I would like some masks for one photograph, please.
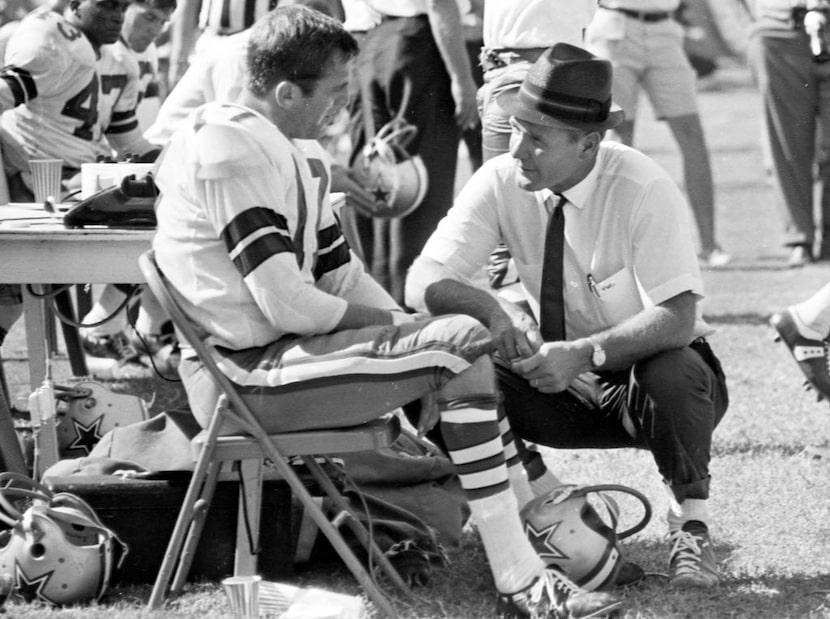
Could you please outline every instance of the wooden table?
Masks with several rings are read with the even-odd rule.
[[[118,230],[103,228],[64,229],[61,218],[43,212],[38,204],[15,204],[0,207],[0,282],[24,284],[24,310],[31,388],[35,388],[41,384],[46,374],[45,301],[30,294],[25,284],[39,285],[61,283],[144,283],[137,262],[139,255],[150,248],[154,230]]]

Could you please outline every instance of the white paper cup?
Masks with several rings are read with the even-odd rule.
[[[236,576],[225,578],[222,583],[230,604],[233,616],[238,619],[258,619],[259,613],[259,605],[258,603],[260,576],[256,575],[250,576]]]
[[[35,202],[42,204],[49,198],[54,204],[61,201],[61,179],[63,159],[31,159],[29,163],[32,181],[32,185]]]

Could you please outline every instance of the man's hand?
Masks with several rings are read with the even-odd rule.
[[[341,192],[346,194],[346,202],[362,214],[366,216],[372,216],[376,214],[376,210],[374,197],[369,191],[365,189],[365,179],[361,178],[357,172],[339,164],[332,164],[331,169],[332,178],[331,183],[331,190],[334,192]]]
[[[493,317],[487,325],[499,355],[504,362],[509,364],[521,359],[527,359],[533,356],[540,348],[543,343],[538,327],[532,319],[523,313],[511,317],[506,313],[502,313]]]
[[[559,341],[543,343],[537,352],[528,358],[517,361],[512,364],[512,369],[542,393],[558,393],[564,391],[571,385],[578,375],[591,369],[590,359],[592,348],[588,340],[578,340],[574,342]]]
[[[451,90],[455,104],[455,111],[454,115],[457,125],[463,130],[475,128],[479,121],[476,98],[477,88],[474,81],[471,79],[466,79],[452,80]]]

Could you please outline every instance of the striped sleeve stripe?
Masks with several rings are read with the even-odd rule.
[[[334,224],[317,232],[318,249],[324,250],[333,246],[342,236],[341,231],[338,225]]]
[[[123,134],[135,130],[138,126],[138,122],[134,111],[122,112],[113,112],[110,123],[107,129],[106,133],[111,134]]]
[[[13,94],[15,106],[25,103],[37,97],[37,89],[36,84],[29,71],[21,68],[9,66],[4,69],[1,77],[6,83]]]
[[[492,439],[464,449],[452,449],[452,459],[454,464],[465,464],[489,458],[497,454],[501,454],[503,448],[500,436]]]
[[[314,267],[314,275],[315,281],[318,280],[326,274],[348,263],[351,257],[347,245],[342,241],[338,246],[327,252],[318,255],[316,263]]]
[[[276,231],[287,236],[288,232],[288,226],[286,218],[272,209],[260,206],[256,206],[247,209],[237,215],[225,226],[220,235],[229,253],[233,253],[237,245],[254,232],[262,228],[276,228]]]
[[[252,272],[261,264],[269,258],[277,254],[286,252],[293,253],[293,244],[290,239],[283,235],[274,232],[261,236],[246,246],[236,255],[232,259],[237,269],[241,274],[243,278],[248,276]]]

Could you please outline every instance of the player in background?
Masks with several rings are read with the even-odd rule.
[[[143,144],[150,144],[142,136],[144,127],[138,117],[137,110],[146,90],[156,77],[152,61],[157,61],[153,44],[175,9],[175,0],[136,0],[127,7],[120,36],[114,44],[102,46],[98,69],[101,85],[100,120],[108,136],[132,135],[136,144],[143,143],[135,152],[146,150]],[[148,289],[142,290],[135,328],[142,333],[143,342],[129,326],[126,311],[118,311],[133,285],[106,285],[88,314],[83,319],[83,324],[97,324],[81,330],[89,370],[97,377],[125,378],[149,376],[152,370],[144,355],[158,355],[158,361],[166,372],[169,368],[165,360],[176,348],[172,327],[163,335],[164,324],[169,320]],[[171,359],[173,366],[178,363]]]
[[[80,164],[110,154],[112,147],[119,153],[132,152],[139,156],[158,151],[138,134],[128,131],[105,137],[99,116],[100,82],[96,69],[101,47],[113,43],[119,38],[129,0],[69,0],[63,16],[49,4],[33,11],[22,20],[8,40],[0,80],[0,141],[11,200],[24,202],[33,200],[28,160],[35,158],[61,158],[64,162],[63,175],[67,188],[80,185]],[[0,286],[0,342],[22,311],[20,289],[15,286]]]
[[[161,82],[159,78],[159,61],[156,40],[168,24],[177,5],[176,0],[134,0],[127,9],[121,35],[114,47],[128,49],[137,60],[139,69],[139,87],[137,115],[140,126],[145,129],[152,125],[166,94],[161,91]]]

